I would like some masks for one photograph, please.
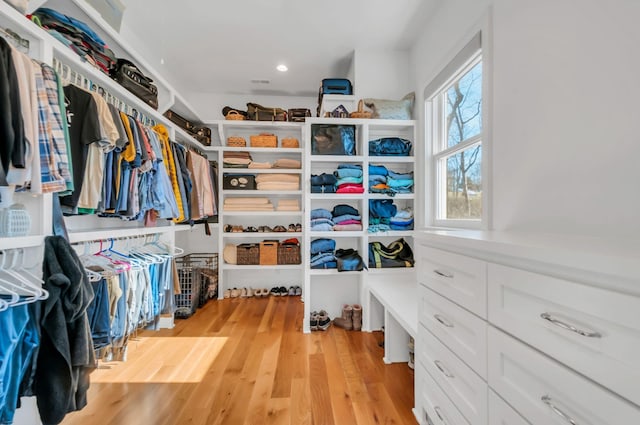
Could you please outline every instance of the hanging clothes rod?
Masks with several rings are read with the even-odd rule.
[[[126,114],[134,117],[144,125],[148,127],[152,127],[157,124],[155,120],[148,117],[101,86],[82,74],[71,69],[69,65],[65,64],[56,58],[53,61],[54,68],[59,75],[63,82],[70,83],[82,88],[88,91],[97,92],[109,103],[113,105],[119,110]]]
[[[28,53],[30,45],[29,40],[23,38],[11,29],[7,28],[0,28],[0,36],[6,39],[16,47],[16,48],[24,50],[24,53]]]

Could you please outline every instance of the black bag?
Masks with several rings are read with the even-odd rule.
[[[360,271],[366,268],[364,262],[362,258],[355,249],[337,249],[335,253],[335,257],[337,262],[337,269],[340,273],[340,271]]]
[[[413,267],[415,263],[413,253],[411,248],[408,243],[402,238],[390,243],[387,247],[380,242],[369,242],[369,267],[376,268]]]
[[[307,117],[311,117],[311,112],[309,109],[303,108],[294,108],[292,109],[288,109],[288,121],[293,122],[305,122],[306,118]]]
[[[311,142],[313,155],[356,155],[356,131],[354,125],[341,125],[315,124],[311,126],[312,138]]]
[[[117,62],[112,78],[129,91],[155,109],[158,109],[158,92],[157,87],[153,84],[153,80],[147,77],[131,62],[122,58],[118,58]]]
[[[262,121],[287,121],[287,113],[284,109],[278,108],[264,107],[258,104],[252,103],[247,103],[247,117],[249,120]]]

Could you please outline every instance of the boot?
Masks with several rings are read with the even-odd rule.
[[[357,304],[352,305],[353,311],[352,315],[353,325],[353,330],[358,331],[360,331],[362,327],[362,306]]]
[[[353,330],[353,323],[352,316],[353,310],[352,306],[345,304],[342,309],[342,316],[334,319],[334,325],[340,328],[347,330]]]

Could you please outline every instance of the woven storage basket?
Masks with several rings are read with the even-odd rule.
[[[275,240],[267,240],[260,242],[260,247],[259,258],[260,256],[259,265],[274,265],[278,264],[277,258],[278,256],[278,249],[279,243]]]
[[[299,143],[298,139],[294,138],[285,138],[281,140],[281,147],[284,148],[299,148]]]
[[[258,135],[250,135],[250,141],[251,147],[273,147],[273,148],[277,147],[278,140],[276,135],[263,133]]]
[[[232,147],[246,147],[246,140],[242,137],[235,136],[231,136],[227,138],[227,146]]]
[[[350,113],[350,118],[369,119],[371,118],[372,114],[372,113],[368,111],[364,111],[364,103],[362,99],[360,99],[358,103],[358,110]]]
[[[260,248],[258,244],[251,244],[247,243],[245,244],[241,244],[236,247],[237,253],[237,265],[256,265],[260,264]]]
[[[241,114],[238,112],[234,110],[230,110],[225,116],[225,119],[228,120],[245,120],[245,117]]]
[[[288,244],[280,244],[278,247],[278,264],[282,265],[293,264],[301,264],[301,256],[300,245]]]

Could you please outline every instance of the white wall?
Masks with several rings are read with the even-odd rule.
[[[636,22],[640,12],[640,2],[632,0],[538,0],[450,0],[443,3],[412,50],[412,65],[415,71],[416,90],[420,97],[419,105],[423,109],[422,90],[464,43],[491,3],[493,11],[493,159],[493,229],[625,238],[640,238],[640,191],[635,183],[639,180],[640,140],[637,123],[640,117],[640,56],[636,53],[640,40],[640,28]]]
[[[405,95],[413,90],[413,85],[410,79],[409,62],[409,50],[391,50],[385,51],[375,50],[357,49],[354,54],[354,78],[352,82],[354,86],[354,93],[357,98],[400,99]]]

